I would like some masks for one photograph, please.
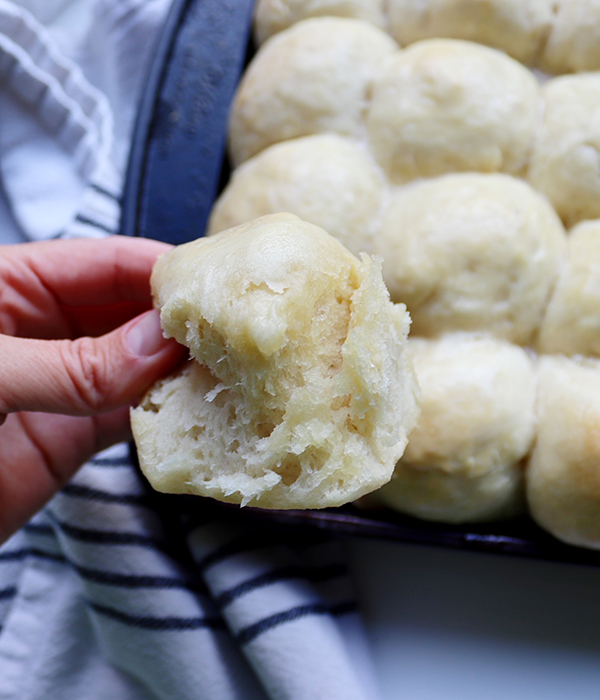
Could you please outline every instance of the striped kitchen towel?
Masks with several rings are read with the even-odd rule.
[[[219,517],[199,499],[187,500],[151,492],[132,461],[128,445],[118,445],[95,457],[50,504],[0,549],[0,700],[259,700],[375,700],[377,695],[353,591],[339,543],[320,534],[294,534],[286,530]],[[168,0],[27,0],[18,4],[0,0],[0,171],[12,218],[10,224],[24,240],[69,236],[104,236],[118,231],[120,193],[136,101],[152,45],[169,4]],[[0,222],[9,215],[0,208]]]

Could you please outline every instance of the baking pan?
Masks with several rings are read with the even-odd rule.
[[[252,52],[251,23],[254,0],[175,0],[164,27],[146,83],[135,128],[123,200],[121,234],[141,236],[178,244],[197,238],[204,231],[213,202],[228,178],[230,172],[226,154],[227,126],[229,108],[243,68]],[[208,499],[186,496],[165,496],[156,494],[157,505],[169,515],[193,520],[195,511],[205,517],[218,517],[335,534],[359,536],[573,563],[600,565],[600,552],[565,545],[540,529],[528,518],[466,526],[451,526],[425,522],[384,510],[368,510],[350,506],[320,511],[271,511],[220,504]]]

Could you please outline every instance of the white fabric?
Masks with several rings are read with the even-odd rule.
[[[313,535],[294,536],[270,527],[234,524],[223,517],[198,522],[203,506],[166,496],[150,492],[131,462],[127,445],[119,445],[91,460],[49,506],[0,549],[0,700],[267,700],[376,700],[377,696],[351,586],[338,543]],[[119,229],[119,198],[136,107],[148,60],[169,4],[168,0],[28,0],[18,4],[0,0],[0,173],[6,197],[0,196],[0,241],[44,239],[60,236],[102,236]]]

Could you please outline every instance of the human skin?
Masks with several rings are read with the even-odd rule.
[[[162,335],[157,310],[153,310],[149,279],[156,258],[171,247],[154,241],[116,236],[100,240],[49,241],[0,247],[0,541],[4,541],[42,507],[91,455],[129,437],[129,407],[158,379],[181,362],[185,349]]]

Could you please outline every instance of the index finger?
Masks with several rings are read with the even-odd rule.
[[[27,337],[76,337],[81,327],[81,317],[87,320],[86,333],[94,334],[92,321],[99,315],[93,309],[133,308],[133,314],[151,306],[150,275],[157,257],[170,249],[169,245],[150,240],[116,236],[105,239],[54,241],[0,247],[0,333]],[[112,327],[128,316],[121,314]],[[99,332],[108,330],[105,323]]]
[[[173,246],[153,240],[120,236],[112,236],[104,239],[80,239],[39,242],[5,246],[0,249],[0,279],[6,284],[26,290],[27,286],[41,284],[63,304],[74,306],[83,306],[101,303],[114,303],[122,301],[146,301],[150,293],[149,280],[153,265],[159,255],[169,250]]]

